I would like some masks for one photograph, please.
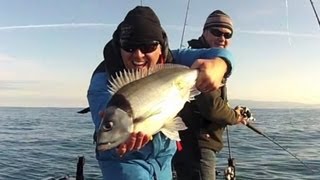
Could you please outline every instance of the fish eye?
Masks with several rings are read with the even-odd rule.
[[[108,121],[105,123],[104,122],[103,129],[103,130],[108,131],[112,130],[114,124],[112,123],[114,122]]]

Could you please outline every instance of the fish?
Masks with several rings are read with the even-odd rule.
[[[170,64],[158,64],[151,68],[124,70],[117,73],[115,77],[111,77],[109,81],[108,89],[112,96],[106,107],[105,112],[97,132],[97,150],[102,151],[108,150],[116,147],[125,142],[133,132],[141,132],[151,138],[155,133],[162,132],[168,138],[172,140],[179,141],[180,139],[178,131],[188,129],[178,114],[186,102],[193,100],[200,93],[195,86],[198,74],[198,70],[182,65]]]

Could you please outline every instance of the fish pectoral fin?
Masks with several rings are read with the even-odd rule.
[[[190,90],[190,94],[188,102],[193,101],[191,100],[195,100],[195,96],[199,95],[201,92],[195,87],[197,86],[193,86]]]
[[[181,117],[175,117],[175,118],[171,120],[166,122],[164,126],[162,127],[160,131],[170,139],[173,140],[180,141],[180,139],[178,131],[184,130],[188,128],[187,127],[183,121],[182,121]]]

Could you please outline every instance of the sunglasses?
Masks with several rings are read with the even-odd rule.
[[[223,32],[217,29],[209,29],[209,32],[213,35],[217,37],[225,36],[223,37],[226,39],[230,39],[232,37],[232,33],[229,33]]]
[[[120,44],[121,48],[127,52],[133,53],[134,52],[138,49],[144,54],[153,52],[154,51],[155,51],[160,43],[159,41],[153,41],[141,43],[137,43],[133,42],[121,41]]]

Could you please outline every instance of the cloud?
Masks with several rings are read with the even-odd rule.
[[[3,90],[8,90],[6,91],[14,90],[18,90],[25,89],[25,87],[30,87],[28,86],[36,84],[39,82],[37,81],[19,81],[9,80],[11,81],[5,80],[0,80],[0,89]]]
[[[11,56],[6,54],[1,54],[0,52],[0,63],[2,63],[13,62],[15,58]]]
[[[31,60],[13,58],[9,58],[2,61],[0,61],[0,80],[16,80],[18,79],[26,81],[32,80],[36,80],[45,79],[46,72],[46,68],[43,67],[43,65]]]
[[[101,27],[105,28],[106,27],[113,28],[117,26],[118,24],[95,23],[64,23],[62,24],[44,24],[36,25],[6,26],[0,27],[0,31],[3,30],[10,30],[29,29],[50,28],[76,28],[97,27]],[[248,34],[265,35],[293,36],[297,37],[316,38],[320,38],[320,34],[300,33],[290,32],[284,31],[280,31],[260,30],[259,31],[253,30],[242,30],[238,29],[240,30],[234,30],[240,33]],[[164,25],[165,29],[168,29],[178,31],[182,31],[184,26],[180,25]],[[186,31],[196,32],[200,32],[202,31],[201,27],[197,26],[190,26],[186,25]],[[0,55],[0,62],[1,60],[1,53]]]
[[[319,38],[320,40],[320,34],[301,33],[290,32],[286,31],[280,31],[262,30],[244,30],[236,29],[235,31],[240,34],[244,34],[261,35],[266,35],[285,36],[301,37],[310,38]],[[183,26],[181,25],[164,25],[165,29],[169,29],[182,32],[183,28]],[[186,31],[190,32],[194,32],[201,33],[202,31],[202,29],[197,26],[188,26],[187,24],[186,29]]]
[[[82,86],[69,82],[66,86],[66,82],[48,81],[29,80],[29,81],[16,80],[12,80],[4,81],[0,80],[0,106],[36,106],[43,107],[47,106],[64,107],[87,107],[86,93],[87,87],[83,85]]]
[[[30,29],[47,28],[74,28],[91,27],[116,27],[117,25],[118,24],[114,24],[96,23],[66,23],[62,24],[47,24],[33,25],[9,26],[4,26],[0,27],[0,30],[13,30],[26,29]]]
[[[282,31],[266,31],[262,30],[260,31],[244,30],[237,30],[237,32],[242,33],[248,34],[265,35],[270,35],[287,36],[301,37],[312,38],[320,38],[320,35],[318,34],[301,33],[297,33]]]

